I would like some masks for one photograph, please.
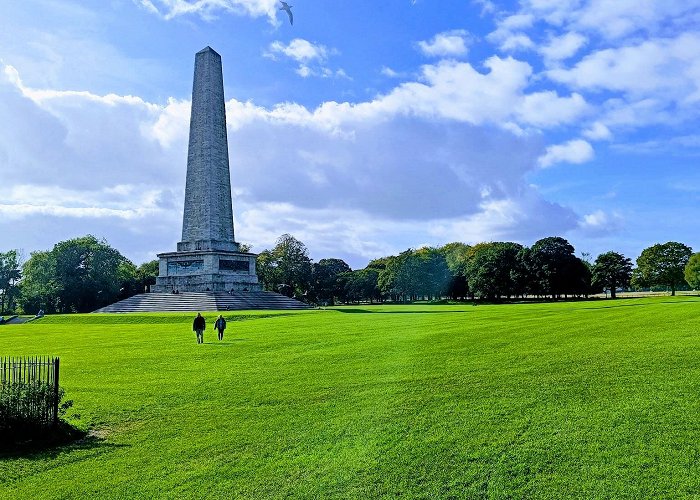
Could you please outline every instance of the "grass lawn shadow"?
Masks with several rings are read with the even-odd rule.
[[[66,423],[61,423],[56,431],[29,441],[12,444],[4,444],[0,448],[0,460],[15,459],[43,460],[56,458],[60,455],[77,450],[89,450],[99,448],[118,448],[130,446],[126,444],[109,443],[101,433],[92,431],[86,432],[78,429]]]

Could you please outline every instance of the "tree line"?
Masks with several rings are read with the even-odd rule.
[[[500,301],[523,297],[549,299],[584,297],[607,290],[614,299],[619,289],[668,289],[673,296],[680,289],[700,289],[700,255],[684,244],[676,242],[656,244],[643,250],[633,266],[631,259],[617,252],[609,251],[592,260],[587,256],[577,257],[573,246],[562,237],[545,237],[529,247],[513,242],[489,242],[472,245],[456,242],[437,247],[409,249],[396,255],[373,259],[365,268],[354,270],[342,259],[325,258],[313,263],[305,244],[288,234],[283,234],[273,248],[260,252],[257,259],[258,277],[264,288],[314,304],[332,305],[338,303],[431,300],[451,299]],[[58,243],[51,250],[35,252],[24,263],[18,250],[0,252],[0,316],[15,311],[32,314],[42,310],[46,313],[88,312],[144,291],[153,284],[158,273],[158,261],[154,260],[137,266],[103,240],[88,235]]]
[[[358,302],[437,300],[448,298],[453,300],[478,299],[497,301],[523,297],[549,298],[584,297],[607,290],[614,299],[619,289],[669,289],[674,296],[677,289],[700,288],[700,253],[694,255],[691,248],[681,243],[673,242],[653,245],[643,251],[633,267],[631,259],[613,251],[601,254],[594,261],[576,256],[574,247],[562,237],[545,237],[528,247],[512,242],[492,242],[469,245],[457,242],[438,247],[409,249],[397,255],[372,260],[364,269],[353,270],[341,259],[322,259],[315,263],[309,258],[305,245],[290,235],[286,234],[279,238],[274,248],[260,253],[258,257],[258,276],[265,288],[319,304]]]

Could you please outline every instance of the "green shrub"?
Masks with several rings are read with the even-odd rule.
[[[7,384],[0,386],[0,439],[17,441],[31,438],[54,424],[54,407],[56,394],[53,386],[44,382],[33,382],[21,384]],[[59,416],[65,413],[72,405],[72,400],[61,403],[65,394],[63,388],[58,389]]]

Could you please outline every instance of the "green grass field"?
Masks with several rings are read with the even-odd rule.
[[[215,315],[209,313],[204,345],[197,345],[191,328],[192,314],[52,316],[31,324],[0,327],[0,355],[60,354],[63,385],[81,417],[77,425],[92,429],[93,438],[71,446],[38,454],[0,457],[0,498],[292,497],[313,498],[339,497],[582,498],[679,498],[700,496],[700,296],[630,300],[488,306],[368,306],[288,313],[231,313],[226,339],[220,343],[211,329]]]

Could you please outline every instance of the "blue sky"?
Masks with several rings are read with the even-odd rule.
[[[634,260],[645,247],[674,239],[700,250],[700,232],[694,222],[700,200],[700,0],[501,0],[292,1],[295,23],[291,26],[276,0],[28,0],[4,4],[0,34],[0,251],[18,247],[26,252],[48,249],[58,241],[90,233],[105,238],[137,264],[174,249],[180,238],[194,53],[209,44],[223,57],[237,240],[252,244],[255,252],[271,247],[279,235],[290,232],[306,244],[313,259],[339,257],[358,269],[372,259],[409,248],[453,242],[516,241],[528,245],[545,236],[566,237],[578,250],[593,255],[616,249]]]

